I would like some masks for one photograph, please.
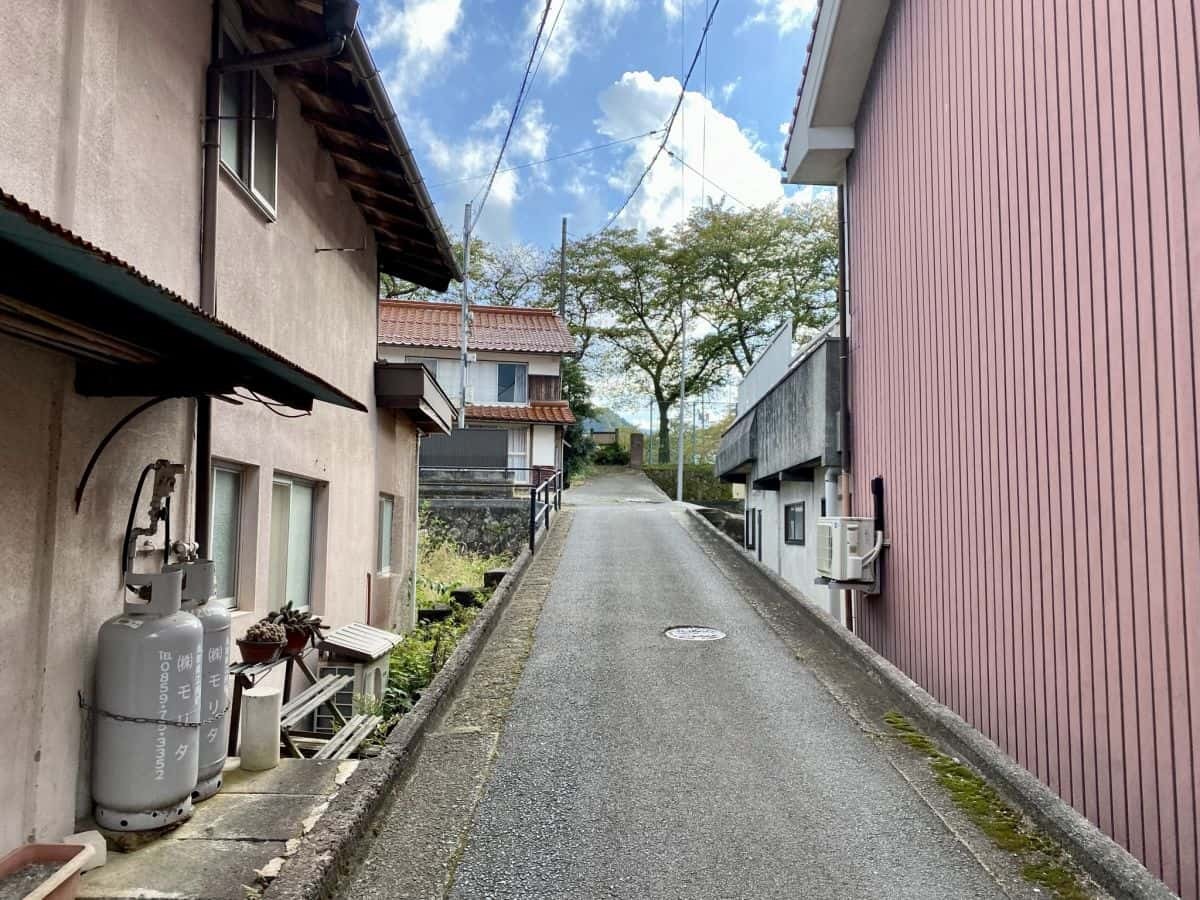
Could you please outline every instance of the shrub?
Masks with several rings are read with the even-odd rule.
[[[630,461],[630,455],[628,449],[622,447],[617,444],[610,444],[599,447],[594,455],[594,462],[599,465],[628,465]]]
[[[684,501],[702,503],[732,500],[732,485],[720,481],[715,474],[712,467],[707,465],[684,465]],[[671,498],[676,496],[677,470],[675,464],[647,466],[642,469],[648,477]]]

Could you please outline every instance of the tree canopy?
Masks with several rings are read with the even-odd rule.
[[[559,304],[561,283],[565,285],[566,318],[576,339],[580,364],[571,374],[576,399],[587,403],[583,373],[619,386],[620,395],[652,397],[657,413],[659,459],[667,460],[670,431],[669,409],[678,404],[684,339],[683,300],[687,302],[687,381],[689,394],[699,394],[747,372],[771,335],[789,318],[797,328],[812,329],[825,326],[836,313],[838,242],[836,205],[828,198],[739,210],[717,205],[701,206],[671,231],[654,230],[643,236],[632,230],[615,229],[572,240],[566,247],[565,279],[561,279],[558,247],[544,250],[521,244],[500,246],[472,238],[470,268],[472,302],[478,304],[555,307]],[[441,300],[454,299],[385,276],[380,285],[384,296],[406,299]]]

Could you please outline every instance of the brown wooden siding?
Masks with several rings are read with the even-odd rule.
[[[859,119],[848,179],[855,508],[869,511],[869,478],[885,477],[890,538],[884,595],[861,602],[860,635],[1096,823],[1187,899],[1200,897],[1197,836],[1200,706],[1200,516],[1196,350],[1200,319],[1194,312],[1200,280],[1200,73],[1197,10],[1189,0],[1009,3],[897,0]]]
[[[561,400],[561,382],[559,376],[539,375],[528,375],[529,401],[550,401]]]

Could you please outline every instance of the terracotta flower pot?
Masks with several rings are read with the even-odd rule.
[[[309,636],[307,632],[291,630],[290,629],[285,633],[287,634],[285,648],[286,653],[291,656],[296,656],[302,654],[308,642]]]
[[[281,642],[263,642],[249,641],[241,637],[237,642],[244,663],[260,663],[272,661],[285,645]]]
[[[77,894],[81,869],[95,853],[94,847],[86,845],[60,844],[27,844],[0,858],[0,885],[29,866],[46,866],[48,874],[39,883],[21,886],[25,899],[34,898],[41,900],[73,900]]]

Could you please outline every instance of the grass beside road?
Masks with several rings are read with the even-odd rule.
[[[944,753],[935,742],[921,732],[903,715],[893,711],[884,716],[896,737],[926,757],[937,781],[950,795],[953,801],[998,847],[1021,857],[1023,877],[1064,900],[1088,900],[1092,895],[1084,888],[1079,871],[1062,847],[1002,799],[993,787],[967,766]]]

